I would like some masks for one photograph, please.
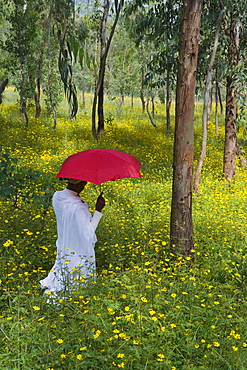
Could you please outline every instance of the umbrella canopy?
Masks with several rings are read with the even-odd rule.
[[[94,150],[87,150],[70,155],[63,163],[60,170],[56,176],[58,178],[71,178],[91,182],[97,185],[109,181],[124,178],[141,177],[140,170],[141,163],[133,156],[129,154],[120,151],[108,149],[96,149]]]

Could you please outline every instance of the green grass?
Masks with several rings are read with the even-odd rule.
[[[246,231],[247,224],[246,207],[246,172],[238,167],[236,180],[228,184],[222,179],[224,128],[222,122],[217,139],[212,121],[209,128],[207,156],[201,178],[199,195],[193,196],[193,216],[195,240],[194,262],[172,254],[169,247],[169,225],[171,198],[173,137],[165,133],[164,106],[156,105],[156,128],[152,127],[137,100],[133,109],[128,100],[120,111],[117,101],[106,101],[106,115],[109,119],[105,134],[96,144],[92,137],[90,123],[90,96],[85,111],[81,110],[75,122],[68,119],[66,102],[62,104],[58,118],[58,127],[54,131],[51,121],[44,116],[38,120],[30,113],[30,126],[26,129],[20,119],[17,106],[7,90],[5,104],[0,106],[2,159],[8,154],[5,181],[19,188],[18,209],[14,208],[12,201],[2,195],[0,217],[0,281],[0,355],[1,367],[6,370],[30,370],[119,369],[216,370],[247,369],[246,279],[247,274]],[[76,151],[100,147],[122,150],[136,156],[142,162],[142,179],[125,179],[96,186],[89,183],[82,194],[93,210],[97,194],[103,189],[107,202],[103,217],[97,230],[98,242],[96,247],[97,267],[97,281],[86,288],[82,286],[74,291],[70,299],[60,301],[59,305],[47,305],[38,281],[46,276],[55,259],[56,224],[49,196],[65,185],[54,178],[65,158]],[[201,138],[201,106],[195,111],[195,165],[200,152]]]

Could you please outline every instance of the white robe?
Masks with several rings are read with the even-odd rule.
[[[95,211],[93,218],[86,203],[75,193],[65,188],[64,190],[58,191],[54,194],[52,203],[55,213],[57,221],[57,229],[58,237],[56,243],[57,253],[55,263],[47,277],[40,281],[42,288],[54,293],[60,291],[69,290],[78,279],[85,278],[94,277],[96,268],[94,247],[97,240],[95,230],[102,215],[99,211]]]

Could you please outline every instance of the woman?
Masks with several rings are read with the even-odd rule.
[[[84,282],[90,278],[95,277],[95,269],[96,269],[94,248],[97,240],[95,231],[102,216],[101,211],[105,205],[105,201],[101,193],[97,200],[94,214],[92,216],[85,201],[81,199],[79,195],[87,183],[86,181],[68,179],[68,185],[64,190],[55,192],[53,197],[52,204],[55,212],[57,223],[57,231],[58,237],[56,243],[57,252],[55,263],[47,277],[40,281],[42,288],[44,288],[46,293],[50,291],[54,297],[57,291],[70,291],[74,284],[80,280]]]

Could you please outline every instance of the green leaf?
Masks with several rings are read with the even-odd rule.
[[[88,52],[86,52],[86,63],[87,67],[91,70],[91,62],[90,57]]]
[[[73,52],[75,61],[76,62],[79,49],[79,43],[76,39],[74,42]]]
[[[82,69],[83,69],[83,63],[84,53],[84,49],[82,48],[80,48],[79,53],[79,62]]]

